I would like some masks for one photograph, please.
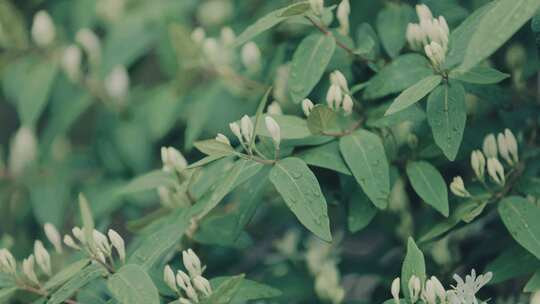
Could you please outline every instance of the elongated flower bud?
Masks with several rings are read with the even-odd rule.
[[[429,279],[428,279],[425,284],[425,286],[424,290],[422,294],[422,299],[428,304],[436,304],[436,298],[435,289],[433,285],[433,282]]]
[[[233,134],[237,137],[240,142],[243,142],[241,131],[241,129],[238,123],[234,122],[229,124],[229,127]]]
[[[344,96],[343,101],[342,108],[345,114],[348,115],[352,114],[352,112],[354,104],[352,99],[350,95],[349,96],[348,94]]]
[[[341,88],[338,85],[332,84],[329,89],[326,96],[326,100],[329,107],[334,110],[340,107],[343,97]]]
[[[84,234],[80,227],[73,227],[72,229],[72,233],[77,240],[83,244],[86,244],[86,242]]]
[[[128,93],[130,80],[127,70],[124,65],[118,65],[113,68],[110,73],[105,79],[105,83],[104,84],[106,93],[119,104],[122,105],[126,100]]]
[[[191,38],[195,43],[200,44],[204,41],[206,37],[206,33],[204,29],[201,27],[196,27],[191,34]]]
[[[253,124],[249,116],[245,115],[241,118],[240,124],[241,122],[241,133],[246,143],[250,142],[253,135]]]
[[[173,147],[161,147],[161,157],[163,165],[163,170],[169,172],[174,172],[172,171],[181,172],[188,166],[188,164],[182,153]]]
[[[41,47],[45,47],[49,45],[54,41],[55,37],[55,27],[52,19],[46,11],[42,10],[37,12],[34,16],[31,31],[31,35],[33,40],[35,44]]]
[[[189,298],[190,299],[196,303],[200,302],[199,301],[199,298],[196,291],[193,287],[192,285],[189,285],[187,289],[185,291],[186,294]]]
[[[40,283],[38,279],[34,269],[35,261],[34,255],[30,255],[30,256],[22,261],[22,267],[23,273],[28,280],[34,284],[39,286]]]
[[[414,303],[419,299],[421,288],[421,284],[420,280],[417,276],[413,275],[410,279],[408,284],[409,292],[411,298],[411,302]]]
[[[79,47],[75,45],[67,46],[63,52],[61,65],[66,74],[71,81],[75,82],[79,80],[81,75],[81,67],[82,53]]]
[[[450,189],[454,195],[461,197],[468,197],[472,196],[470,194],[465,188],[463,180],[461,176],[458,176],[454,177],[452,182],[450,185]]]
[[[436,295],[439,300],[439,303],[446,303],[446,291],[445,289],[439,280],[434,276],[432,276],[431,279],[433,286]]]
[[[339,28],[340,33],[344,35],[348,35],[350,26],[349,21],[349,17],[351,9],[350,6],[349,0],[342,0],[337,9],[336,16],[339,22],[340,27]]]
[[[280,105],[278,102],[274,101],[269,105],[267,109],[267,113],[273,115],[282,115],[283,113]]]
[[[48,252],[43,245],[42,241],[36,240],[34,244],[34,254],[36,261],[37,264],[43,272],[49,276],[51,276],[52,272],[50,256]]]
[[[13,138],[10,143],[10,153],[8,163],[8,167],[11,174],[16,177],[20,176],[35,160],[37,156],[37,141],[35,136],[34,131],[27,127],[21,127],[15,134]]]
[[[16,262],[13,256],[9,250],[5,249],[0,249],[0,272],[4,272],[10,274],[15,274],[16,272]]]
[[[186,291],[191,284],[191,280],[189,276],[184,272],[180,270],[177,272],[176,279],[176,283],[182,290]]]
[[[486,162],[484,155],[480,150],[474,150],[471,154],[471,166],[477,178],[482,181],[484,180],[484,177]]]
[[[215,140],[220,142],[222,143],[230,146],[230,142],[228,138],[224,135],[222,133],[218,133],[216,137],[215,136]]]
[[[497,143],[494,134],[489,134],[484,138],[483,145],[483,151],[486,158],[496,158],[498,153],[497,148]]]
[[[201,292],[203,295],[207,297],[211,295],[212,293],[212,289],[210,284],[208,280],[205,278],[201,276],[198,276],[193,279],[193,284],[197,290]]]
[[[201,263],[198,257],[192,249],[190,249],[183,251],[182,254],[183,263],[186,269],[187,269],[189,273],[191,278],[193,278],[202,275],[202,268]]]
[[[78,246],[70,235],[65,235],[63,239],[64,244],[69,247],[76,250],[80,250],[81,249],[80,246]]]
[[[491,157],[492,158],[488,158],[487,165],[488,173],[493,181],[501,186],[504,186],[505,182],[505,174],[503,166],[497,158]]]
[[[344,92],[348,92],[349,90],[347,80],[343,74],[338,69],[330,74],[330,78],[331,84],[334,84],[339,86]]]
[[[307,98],[302,101],[302,109],[306,117],[309,116],[310,113],[314,106],[313,102],[309,99]]]
[[[44,231],[47,238],[51,243],[54,247],[56,252],[58,253],[62,253],[62,241],[60,233],[58,231],[54,225],[50,223],[45,223],[44,226]]]
[[[231,27],[226,26],[221,29],[221,33],[220,38],[221,36],[221,41],[225,46],[229,46],[233,44],[236,38],[236,36],[234,32]]]
[[[323,14],[324,10],[324,0],[309,0],[310,7],[313,12],[317,15],[320,16]]]
[[[280,128],[277,122],[270,116],[266,116],[265,119],[266,126],[273,140],[276,149],[279,149],[281,138]]]
[[[261,53],[257,45],[253,42],[247,42],[242,48],[241,53],[241,57],[243,65],[249,70],[252,71],[258,71],[261,65]]]
[[[395,304],[400,304],[399,296],[400,292],[400,278],[398,277],[394,279],[391,286],[391,293],[394,300]]]
[[[508,164],[512,166],[518,163],[519,161],[517,142],[515,137],[509,129],[505,129],[504,133],[499,133],[497,137],[497,141],[500,155]]]
[[[115,249],[122,263],[125,263],[126,254],[125,247],[125,243],[123,239],[117,232],[112,229],[108,229],[108,236],[110,241],[112,245]]]
[[[178,288],[176,284],[176,281],[174,273],[172,269],[169,265],[166,265],[164,269],[164,276],[163,278],[166,285],[172,290],[176,292],[178,292]]]
[[[97,249],[105,255],[108,256],[111,254],[111,245],[109,241],[105,235],[99,231],[94,229],[93,232],[93,236]]]
[[[427,5],[423,4],[416,5],[416,10],[419,20],[429,20],[433,19],[433,15],[432,15],[431,11]]]
[[[90,65],[96,66],[100,63],[101,59],[101,43],[99,38],[91,29],[85,28],[81,28],[76,34],[75,38],[76,42],[80,44],[87,55],[89,59]]]

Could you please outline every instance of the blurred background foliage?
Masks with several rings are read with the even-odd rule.
[[[80,192],[86,193],[99,227],[114,226],[128,236],[137,221],[160,207],[155,191],[124,195],[119,190],[134,177],[161,166],[160,146],[174,146],[183,152],[190,163],[203,157],[193,146],[194,141],[214,136],[218,132],[230,135],[228,123],[254,111],[267,86],[274,85],[273,97],[287,114],[301,114],[301,109],[279,90],[287,74],[283,69],[299,43],[314,28],[301,22],[286,22],[254,39],[261,51],[262,69],[251,71],[242,66],[239,56],[240,48],[228,50],[229,69],[218,69],[203,58],[201,49],[190,37],[196,27],[204,28],[208,37],[219,37],[224,26],[230,26],[237,34],[267,12],[291,3],[286,0],[23,0],[0,0],[0,69],[2,84],[0,105],[0,247],[7,247],[20,257],[29,251],[35,238],[42,237],[40,226],[49,221],[64,230],[79,222],[75,196]],[[394,169],[393,178],[401,189],[401,199],[386,212],[378,214],[368,227],[356,234],[345,232],[347,201],[362,195],[354,191],[352,178],[324,169],[314,169],[328,201],[333,225],[338,232],[332,253],[338,256],[349,303],[378,303],[389,297],[389,282],[400,270],[406,236],[428,229],[442,218],[420,204],[416,196]],[[263,202],[243,237],[233,243],[202,245],[201,251],[211,273],[221,275],[246,272],[249,277],[276,287],[285,293],[278,303],[317,303],[313,290],[313,280],[302,258],[305,246],[318,246],[309,242],[309,233],[300,226],[275,193],[265,193]],[[468,104],[471,113],[479,113],[470,123],[478,132],[466,132],[458,158],[463,165],[448,162],[438,156],[431,159],[446,176],[453,176],[467,168],[468,153],[479,146],[484,135],[502,125],[518,130],[538,124],[538,106],[523,102],[537,95],[538,51],[528,24],[492,57],[492,65],[513,76],[499,86],[469,86]],[[534,267],[520,268],[519,258],[531,260],[530,255],[517,245],[507,248],[511,241],[500,221],[490,221],[488,217],[426,246],[428,269],[449,278],[454,271],[477,267],[481,269],[499,257],[499,263],[511,263],[508,276],[516,279],[488,288],[490,294],[501,299],[518,295],[524,279],[521,275],[534,271]],[[61,68],[63,51],[68,45],[77,44],[77,34],[82,29],[90,29],[98,35],[101,48],[99,62],[83,54],[83,78],[73,82]],[[435,15],[444,15],[452,29],[487,0],[457,1],[425,0]],[[33,132],[37,139],[36,157],[32,165],[15,174],[9,165],[20,151],[9,150],[20,128]],[[55,42],[45,48],[37,48],[30,38],[31,19],[41,9],[52,15],[56,30]],[[352,4],[351,25],[353,39],[361,24],[366,22],[376,28],[378,14],[388,1],[356,1]],[[353,64],[343,50],[338,50],[327,70],[341,69],[353,84],[364,83],[375,74],[366,64]],[[129,73],[129,91],[124,98],[113,98],[106,93],[105,85],[111,72],[122,65]],[[322,100],[327,86],[319,85],[313,91],[314,100]],[[431,132],[424,127],[415,129],[418,139]],[[382,104],[391,100],[383,98],[365,102]],[[237,190],[230,201],[245,199]],[[378,54],[383,64],[391,59],[385,54]],[[504,251],[509,257],[498,256]]]

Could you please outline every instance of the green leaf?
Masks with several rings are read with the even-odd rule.
[[[162,170],[155,170],[148,173],[142,175],[135,178],[126,185],[119,190],[119,194],[126,194],[150,190],[157,188],[161,186],[170,187],[174,187],[179,182],[171,172],[166,172]]]
[[[399,4],[389,3],[378,15],[376,24],[380,39],[384,48],[390,57],[396,57],[405,44],[406,40],[406,29],[408,24],[412,19],[414,12],[410,6],[405,4]]]
[[[414,104],[420,100],[430,92],[441,82],[442,78],[440,75],[431,75],[421,80],[412,86],[403,91],[394,101],[390,106],[384,115],[389,115],[400,111],[405,109]]]
[[[427,116],[428,122],[432,130],[435,142],[441,149],[447,158],[452,161],[455,159],[462,141],[464,130],[466,125],[467,111],[465,99],[465,90],[459,82],[451,81],[443,85],[439,86],[429,94],[427,105]]]
[[[413,239],[409,237],[407,247],[407,253],[404,260],[402,265],[401,280],[402,290],[404,294],[406,299],[410,299],[409,287],[408,286],[410,279],[413,275],[419,278],[421,283],[426,280],[426,272],[424,256],[423,254],[417,246]]]
[[[63,285],[57,290],[52,294],[47,304],[60,304],[71,297],[75,293],[90,282],[95,280],[103,276],[107,272],[102,266],[98,265],[89,265],[77,273]]]
[[[321,134],[326,131],[329,131],[335,124],[337,117],[336,113],[327,106],[321,104],[315,106],[312,110],[307,118],[307,124],[308,128],[312,134],[317,135]]]
[[[448,197],[448,192],[446,184],[442,176],[436,168],[429,163],[424,161],[408,162],[406,169],[407,174],[413,188],[418,195],[427,203],[432,206],[447,218],[449,214]]]
[[[540,290],[540,270],[538,270],[529,280],[526,284],[523,290],[523,292],[535,292],[539,290]]]
[[[353,233],[357,232],[365,228],[374,218],[377,213],[377,210],[369,200],[369,198],[362,192],[356,189],[351,196],[348,202],[348,218],[347,216],[349,230]]]
[[[86,266],[91,262],[87,259],[82,259],[66,266],[59,272],[49,279],[43,286],[44,289],[49,290],[53,289],[63,284],[74,276]]]
[[[513,279],[524,276],[531,273],[540,268],[540,260],[539,260],[522,247],[516,244],[510,244],[506,246],[498,256],[486,266],[486,271],[490,271],[493,273],[493,277],[489,284],[496,284]]]
[[[289,90],[293,102],[298,103],[302,101],[307,96],[320,80],[324,73],[328,64],[334,53],[336,43],[333,36],[317,33],[306,37],[300,44],[294,53],[291,65],[289,77]]]
[[[7,288],[4,288],[0,289],[0,303],[5,303],[3,302],[9,300],[12,295],[16,292],[18,288],[16,287],[11,287]]]
[[[357,39],[357,43],[355,53],[370,60],[375,60],[376,56],[380,51],[379,41],[378,40],[377,35],[374,30],[369,23],[363,23],[358,26],[356,34]],[[355,89],[351,87],[351,93],[355,93]]]
[[[297,116],[289,115],[269,115],[277,122],[280,127],[281,131],[281,137],[283,140],[288,139],[300,139],[308,137],[312,135],[308,128],[306,120],[303,119]],[[256,131],[256,135],[267,137],[271,137],[269,132],[264,124],[260,124]]]
[[[339,141],[332,141],[330,142],[313,148],[307,149],[302,152],[298,154],[298,157],[304,160],[308,165],[321,167],[335,171],[344,174],[348,175],[352,175],[339,152]]]
[[[240,287],[240,285],[244,278],[244,274],[238,275],[227,279],[218,286],[213,292],[209,298],[203,300],[202,304],[229,304],[237,293]]]
[[[234,154],[235,150],[229,145],[214,139],[205,140],[196,142],[195,141],[194,145],[199,151],[209,156],[220,156],[222,157],[232,155]]]
[[[290,157],[279,161],[275,164],[270,173],[270,180],[280,194],[287,205],[305,227],[323,240],[328,241],[332,240],[329,224],[329,220],[327,212],[327,204],[315,175],[311,172],[305,162],[298,158]]]
[[[231,303],[243,303],[247,301],[251,301],[261,299],[267,299],[280,296],[282,293],[278,290],[270,286],[246,279],[240,281],[236,294],[232,298]],[[219,289],[219,285],[220,286],[232,278],[230,277],[217,277],[210,280],[213,289]]]
[[[425,57],[417,54],[407,54],[395,58],[392,62],[381,69],[368,83],[363,96],[367,99],[376,99],[390,94],[397,93],[413,85],[422,79],[433,74],[432,70],[429,63]]]
[[[247,27],[237,38],[234,43],[234,47],[237,47],[251,40],[260,34],[264,32],[277,25],[288,18],[288,17],[297,15],[300,9],[305,8],[305,2],[298,3],[292,4],[284,8],[279,9],[272,12],[259,19],[253,24]]]
[[[482,16],[466,48],[463,61],[458,68],[459,71],[467,71],[472,68],[495,52],[502,45],[530,19],[531,19],[540,7],[540,1],[536,0],[499,0]]]
[[[305,1],[297,3],[286,8],[285,9],[280,15],[280,17],[290,17],[299,15],[303,14],[309,10],[310,6],[309,2]]]
[[[452,71],[450,72],[449,77],[455,79],[465,82],[476,84],[494,84],[499,82],[509,77],[510,75],[499,71],[493,68],[484,66],[476,66],[464,73],[460,74],[458,72]]]
[[[119,269],[116,273],[109,278],[107,285],[114,298],[122,304],[159,304],[160,302],[158,291],[152,280],[144,270],[139,266],[131,264],[128,264]]]
[[[94,244],[94,239],[93,235],[94,227],[94,222],[91,211],[90,207],[86,198],[81,192],[79,195],[79,207],[81,215],[83,226],[83,230],[85,239],[88,243],[90,248],[93,248]]]
[[[530,202],[524,198],[516,196],[510,196],[502,200],[499,205],[498,210],[502,220],[505,225],[514,239],[522,246],[538,258],[540,259],[540,220],[540,207]]]
[[[390,191],[390,181],[389,166],[381,139],[375,134],[365,130],[358,130],[353,133],[343,137],[340,140],[340,149],[341,153],[353,175],[363,190],[376,207],[380,209],[385,209],[388,204],[388,198]]]

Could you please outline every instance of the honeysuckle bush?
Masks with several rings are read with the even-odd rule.
[[[0,108],[0,303],[139,303],[143,304],[248,303],[352,303],[421,304],[540,303],[540,153],[538,136],[540,119],[540,0],[410,1],[115,0],[41,1],[0,0],[0,70],[2,90]]]

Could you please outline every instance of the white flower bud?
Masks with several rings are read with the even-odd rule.
[[[421,284],[420,280],[417,276],[413,275],[410,279],[408,285],[410,297],[413,304],[419,299],[421,288]]]
[[[425,35],[420,27],[420,25],[418,24],[413,23],[409,23],[407,27],[406,33],[406,37],[410,47],[414,50],[419,50],[422,48],[424,41],[426,41]]]
[[[198,304],[199,300],[196,290],[192,287],[194,286],[189,285],[187,289],[185,291],[186,295],[193,301]]]
[[[486,162],[484,155],[480,150],[474,150],[471,154],[471,167],[472,167],[475,174],[478,179],[483,181],[484,179],[485,168]]]
[[[302,109],[306,117],[309,116],[310,113],[314,106],[313,102],[309,99],[307,98],[302,101]]]
[[[429,58],[433,65],[437,67],[442,65],[444,63],[445,57],[445,53],[443,49],[439,43],[432,41],[432,42],[424,47],[425,52],[428,58]]]
[[[96,253],[96,259],[102,263],[102,264],[106,264],[106,258],[103,252],[100,251]]]
[[[450,189],[454,195],[461,197],[468,197],[472,196],[470,194],[465,188],[463,180],[461,176],[457,176],[453,178],[453,180],[450,185]]]
[[[487,159],[487,165],[488,173],[494,182],[502,186],[504,186],[505,182],[505,174],[503,166],[497,158],[492,157]]]
[[[210,284],[208,280],[205,278],[201,276],[198,276],[193,279],[193,284],[197,290],[201,292],[203,295],[207,297],[211,295],[212,293],[212,289]]]
[[[334,110],[340,107],[343,98],[342,93],[340,86],[333,84],[332,84],[329,89],[326,96],[326,100],[329,107],[330,108]]]
[[[177,289],[176,281],[174,273],[172,269],[169,265],[166,265],[164,269],[164,281],[167,286],[172,290],[176,292],[178,292],[178,287]]]
[[[54,247],[56,252],[58,253],[62,253],[62,241],[60,233],[58,231],[54,225],[50,223],[45,223],[44,226],[44,231],[47,238],[51,243]]]
[[[20,176],[27,167],[33,163],[37,156],[37,141],[34,132],[29,128],[25,127],[21,127],[15,134],[10,144],[10,153],[8,163],[9,170],[12,175],[16,177]]]
[[[432,20],[433,18],[433,16],[429,8],[429,7],[424,4],[418,4],[420,5],[416,5],[416,11],[420,21],[425,20]]]
[[[36,240],[34,244],[34,254],[37,264],[43,272],[49,276],[51,276],[52,272],[50,256],[48,252],[43,245],[42,241]]]
[[[101,43],[98,36],[91,30],[87,28],[84,28],[79,30],[76,34],[75,38],[76,42],[80,44],[85,52],[86,52],[89,59],[90,64],[94,66],[98,65],[101,60]]]
[[[191,38],[196,44],[200,44],[204,41],[206,37],[206,33],[204,29],[201,27],[196,27],[191,34]]]
[[[191,280],[189,276],[184,272],[180,270],[177,272],[176,279],[176,284],[185,291],[187,290],[190,285],[191,287]]]
[[[350,26],[349,23],[349,17],[351,10],[349,0],[342,0],[337,9],[336,16],[339,22],[340,27],[339,28],[340,33],[344,35],[348,35]]]
[[[519,162],[518,149],[516,138],[513,134],[509,129],[505,129],[504,133],[499,133],[497,137],[499,152],[502,158],[505,159],[508,164],[512,166]]]
[[[235,43],[236,36],[234,32],[230,27],[226,26],[221,29],[221,33],[220,38],[221,36],[221,42],[226,46],[230,46]]]
[[[423,299],[426,304],[436,304],[436,298],[435,289],[432,281],[428,279],[425,284],[425,287],[422,296]]]
[[[350,115],[352,112],[354,104],[352,99],[350,95],[346,94],[343,99],[342,109],[346,115]]]
[[[258,71],[261,65],[261,53],[257,45],[253,42],[247,42],[242,48],[241,53],[241,57],[243,65],[249,70],[252,71]]]
[[[240,142],[243,142],[240,126],[235,122],[229,124],[229,127],[233,134],[237,137]]]
[[[16,262],[13,256],[9,250],[5,249],[0,249],[0,272],[4,272],[10,274],[15,274],[16,272]]]
[[[277,101],[273,101],[267,108],[267,113],[273,115],[282,115],[283,113],[280,105]]]
[[[109,96],[120,104],[123,104],[126,100],[128,94],[129,86],[129,82],[130,82],[128,73],[126,69],[123,65],[117,65],[112,69],[110,73],[105,79],[105,90]]]
[[[439,280],[434,276],[432,276],[431,279],[432,285],[435,291],[435,293],[440,303],[446,303],[446,292],[443,286]]]
[[[336,70],[330,74],[330,78],[331,84],[338,85],[344,92],[348,92],[349,90],[347,81],[345,77],[340,71]]]
[[[198,257],[192,249],[190,249],[183,251],[182,254],[183,263],[192,278],[202,275],[202,270],[201,263]]]
[[[322,15],[324,11],[324,0],[309,0],[310,7],[311,9],[316,15],[321,16],[323,16]]]
[[[175,171],[178,172],[182,172],[188,165],[188,164],[182,153],[173,147],[161,147],[161,157],[163,165],[163,170],[167,172],[171,172]]]
[[[80,250],[81,249],[80,246],[78,246],[70,235],[65,235],[63,239],[64,244],[69,247],[76,250]]]
[[[83,244],[87,243],[83,232],[79,227],[73,227],[72,230],[72,232],[74,236],[77,240]]]
[[[126,254],[125,247],[125,243],[123,239],[117,232],[112,229],[109,229],[107,234],[112,245],[115,249],[118,255],[118,256],[122,263],[125,263]]]
[[[40,47],[45,47],[49,45],[54,41],[55,37],[55,27],[52,19],[50,15],[44,10],[40,10],[34,15],[33,22],[31,30],[31,35],[34,43]]]
[[[498,153],[497,148],[497,143],[494,134],[489,134],[484,138],[483,145],[483,151],[486,158],[496,158]]]
[[[108,256],[111,254],[111,246],[109,242],[109,241],[105,235],[97,230],[93,229],[93,238],[97,249],[105,255]]]
[[[71,81],[75,82],[79,80],[81,75],[81,65],[82,53],[79,47],[75,45],[71,45],[66,47],[63,52],[61,65],[68,77]]]
[[[193,304],[190,300],[182,297],[183,298],[179,298],[178,301],[181,304]]]
[[[22,267],[23,273],[29,281],[36,285],[40,286],[40,283],[38,279],[34,269],[35,261],[34,255],[30,255],[30,256],[22,261]]]
[[[245,115],[241,118],[240,124],[241,122],[241,132],[244,139],[246,143],[250,142],[253,135],[253,128],[254,130],[253,124],[249,116]]]
[[[265,118],[265,122],[267,129],[269,132],[273,140],[276,149],[279,149],[279,147],[281,139],[280,128],[277,122],[270,116],[266,116]]]
[[[395,304],[400,304],[399,296],[400,292],[400,278],[398,277],[394,279],[391,285],[391,293],[394,300]]]
[[[213,38],[205,38],[202,44],[202,48],[204,53],[208,58],[208,59],[214,63],[218,63],[220,56],[220,49],[217,41]]]
[[[218,133],[216,137],[215,136],[215,140],[220,142],[229,146],[231,145],[229,139],[224,135],[222,133]]]

